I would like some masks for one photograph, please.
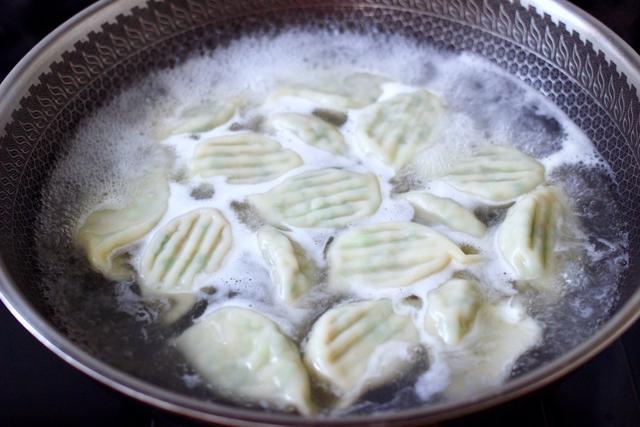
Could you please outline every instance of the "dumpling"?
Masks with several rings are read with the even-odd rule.
[[[501,384],[509,375],[513,366],[518,358],[537,343],[541,337],[541,328],[532,318],[527,315],[525,310],[516,300],[504,299],[494,304],[487,301],[483,297],[475,281],[466,279],[452,279],[428,293],[425,318],[425,327],[428,332],[439,337],[444,344],[442,359],[448,368],[450,380],[444,394],[450,398],[462,398],[473,395],[479,391]]]
[[[270,97],[271,102],[286,96],[300,98],[307,100],[318,106],[331,109],[342,110],[364,107],[376,101],[382,93],[381,85],[389,80],[387,78],[369,73],[360,72],[343,76],[330,76],[320,79],[321,83],[315,86],[289,85],[280,86]]]
[[[374,213],[382,202],[377,178],[372,173],[362,174],[339,169],[328,168],[306,172],[289,178],[266,193],[249,196],[248,200],[256,209],[261,217],[271,224],[306,228],[323,227],[344,227],[355,221],[366,217]]]
[[[306,255],[300,246],[274,227],[268,225],[262,227],[257,234],[258,244],[264,259],[269,268],[271,278],[278,298],[286,303],[293,303],[312,287],[315,273],[315,268],[313,263]]]
[[[155,134],[158,139],[163,139],[173,135],[184,133],[197,133],[211,130],[229,121],[234,115],[241,104],[240,99],[236,99],[228,101],[212,101],[193,107],[182,110],[176,117],[167,119],[156,127]]]
[[[268,125],[276,130],[287,132],[306,143],[323,150],[336,154],[343,154],[347,147],[344,137],[336,127],[319,118],[314,116],[292,113],[279,113],[268,118]]]
[[[514,365],[519,357],[534,346],[541,339],[542,333],[541,328],[526,312],[517,302],[505,300],[495,305],[484,304],[478,312],[473,328],[457,346],[448,347],[443,356],[449,368],[450,374],[450,382],[444,393],[448,398],[459,399],[474,395],[482,390],[502,384],[509,376]]]
[[[93,212],[85,220],[76,235],[76,241],[83,247],[92,266],[106,277],[113,280],[124,280],[132,277],[132,271],[127,264],[128,258],[117,252],[130,245],[150,231],[162,218],[167,208],[169,193],[168,183],[160,177],[151,177],[140,186],[142,190],[134,196],[128,205],[120,209],[106,209]]]
[[[336,238],[330,247],[328,257],[330,284],[340,289],[384,288],[409,286],[427,277],[443,270],[453,261],[464,264],[476,263],[482,259],[479,255],[467,255],[453,242],[446,237],[430,228],[416,223],[403,222],[399,223],[382,223],[357,227],[348,230]]]
[[[545,178],[545,171],[543,165],[533,158],[526,155],[516,149],[502,146],[488,145],[475,150],[472,154],[460,160],[448,170],[443,178],[448,184],[461,191],[484,200],[494,202],[506,202],[526,193],[541,184]]]
[[[425,328],[430,333],[439,336],[443,342],[449,345],[455,345],[466,335],[473,326],[482,303],[482,296],[478,289],[477,285],[474,281],[465,279],[451,279],[428,293],[427,298],[427,312],[425,318]]]
[[[532,280],[541,278],[552,272],[554,267],[554,251],[558,226],[565,208],[565,202],[560,190],[553,186],[543,186],[530,193],[523,196],[508,210],[504,221],[499,228],[497,238],[499,250],[503,258],[516,273],[519,279],[526,280]]]
[[[179,293],[191,291],[194,279],[199,273],[211,274],[221,266],[232,245],[232,237],[230,225],[222,214],[218,210],[210,208],[199,208],[174,219],[156,232],[144,250],[140,268],[140,276],[144,286],[163,293]]]
[[[188,361],[213,389],[223,396],[240,404],[253,404],[281,410],[294,410],[307,415],[315,412],[310,397],[310,387],[308,375],[302,362],[296,345],[281,332],[276,324],[265,316],[248,309],[236,307],[224,307],[216,310],[184,332],[176,340],[176,345]]]
[[[357,137],[365,151],[376,156],[397,170],[401,168],[415,157],[418,152],[433,145],[436,141],[431,136],[436,123],[442,118],[444,107],[438,97],[426,91],[422,90],[408,93],[402,93],[386,100],[377,103],[365,110],[359,120],[357,128]]]
[[[313,374],[330,384],[333,390],[341,399],[343,407],[356,399],[364,392],[392,380],[410,366],[412,361],[412,350],[419,344],[419,335],[410,317],[395,313],[390,300],[381,300],[352,303],[331,309],[322,315],[313,326],[309,334],[304,357],[306,365]]]
[[[272,180],[302,164],[300,156],[291,150],[285,149],[276,141],[252,132],[241,132],[217,137],[206,140],[197,145],[195,153],[190,162],[191,169],[193,174],[205,177],[216,176],[225,176],[230,184],[260,183]]]
[[[466,233],[476,237],[482,237],[486,232],[486,226],[472,213],[452,199],[435,196],[429,193],[421,191],[416,191],[403,194],[402,197],[410,203],[414,209],[415,218],[421,221],[432,224],[444,224],[452,229]]]

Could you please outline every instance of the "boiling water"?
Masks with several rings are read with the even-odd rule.
[[[340,34],[293,32],[273,38],[245,38],[206,56],[192,58],[184,64],[149,76],[82,123],[64,157],[59,161],[45,193],[37,238],[46,291],[62,327],[71,337],[116,366],[167,387],[217,400],[168,343],[201,315],[229,302],[261,311],[277,322],[286,335],[301,343],[315,319],[335,303],[385,296],[394,299],[396,308],[420,317],[420,310],[404,303],[406,297],[425,294],[452,274],[450,270],[405,289],[368,291],[348,296],[333,294],[321,282],[294,308],[274,302],[269,286],[269,278],[255,241],[255,230],[261,223],[244,201],[246,195],[265,192],[290,176],[324,167],[339,167],[362,172],[373,171],[379,180],[384,201],[376,214],[358,223],[412,220],[413,211],[409,204],[391,196],[408,189],[425,188],[437,195],[452,197],[473,211],[488,225],[488,235],[480,240],[442,227],[435,227],[456,242],[474,248],[493,260],[470,268],[488,295],[516,295],[511,272],[497,257],[494,234],[508,207],[483,205],[441,183],[424,179],[454,161],[480,140],[510,143],[545,165],[547,181],[559,185],[569,197],[582,231],[573,230],[577,240],[565,243],[559,252],[578,249],[579,256],[565,257],[558,279],[562,296],[553,298],[532,292],[523,292],[527,311],[544,329],[542,342],[517,360],[512,376],[521,374],[556,356],[590,336],[607,317],[616,299],[616,284],[625,267],[627,240],[623,220],[615,218],[615,198],[610,190],[613,176],[586,136],[556,108],[533,91],[477,57],[436,52],[403,39],[386,39]],[[420,175],[409,172],[397,175],[380,161],[366,156],[354,141],[354,125],[360,112],[352,109],[341,129],[351,148],[347,155],[339,157],[278,134],[279,143],[298,152],[305,164],[270,182],[253,185],[229,185],[221,178],[184,180],[185,163],[200,140],[237,128],[255,126],[263,115],[286,111],[310,113],[315,106],[302,100],[287,99],[273,103],[262,102],[279,82],[304,84],[360,70],[388,77],[381,99],[423,87],[442,97],[450,113],[438,131],[443,142],[418,161]],[[142,303],[136,283],[111,283],[92,271],[73,242],[74,232],[93,209],[124,206],[142,176],[157,168],[173,175],[168,212],[149,235],[128,249],[136,266],[142,249],[154,231],[181,214],[202,206],[219,208],[231,224],[235,244],[220,272],[197,280],[200,301],[187,317],[169,326],[158,321],[158,308]],[[391,384],[369,393],[349,411],[360,413],[405,407],[438,400],[447,382],[446,367],[426,361]],[[160,143],[152,137],[154,127],[177,107],[197,105],[204,100],[229,98],[242,93],[253,107],[238,114],[224,126],[204,134],[173,136]],[[292,229],[290,233],[321,269],[326,268],[325,251],[337,231],[325,229]]]

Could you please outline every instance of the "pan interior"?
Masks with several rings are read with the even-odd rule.
[[[591,140],[613,171],[613,175],[588,173],[578,176],[593,188],[606,188],[609,199],[587,195],[583,209],[599,209],[604,213],[614,205],[614,215],[630,219],[623,230],[611,229],[613,235],[627,234],[630,242],[617,296],[606,295],[611,307],[603,307],[603,315],[595,317],[590,329],[572,345],[586,338],[626,301],[636,289],[637,226],[632,219],[638,208],[636,145],[637,133],[633,113],[639,110],[636,94],[601,56],[585,54],[582,42],[530,11],[514,5],[499,6],[510,25],[509,38],[496,29],[461,23],[445,13],[417,14],[407,10],[357,5],[319,5],[305,9],[287,8],[285,14],[265,8],[246,14],[231,10],[214,24],[212,15],[198,16],[193,9],[184,9],[191,20],[179,22],[179,4],[156,3],[119,21],[119,26],[93,36],[46,75],[15,115],[2,142],[2,162],[9,167],[2,172],[7,183],[0,190],[5,200],[1,225],[8,238],[1,243],[2,256],[16,285],[36,308],[72,340],[97,357],[134,375],[179,392],[195,393],[190,385],[171,376],[157,376],[158,371],[176,371],[172,347],[161,345],[173,332],[169,330],[146,330],[147,341],[138,339],[143,333],[148,314],[135,305],[126,310],[114,310],[117,291],[99,276],[81,268],[82,277],[76,277],[78,286],[63,298],[55,298],[39,254],[36,232],[41,224],[39,215],[48,208],[47,187],[54,166],[70,148],[70,143],[78,132],[77,123],[83,123],[118,94],[125,93],[153,70],[171,69],[204,50],[219,49],[246,35],[272,36],[292,27],[369,35],[394,34],[413,40],[420,45],[452,53],[468,51],[485,58],[539,92],[560,108]],[[557,356],[560,352],[538,350],[538,354],[522,359],[516,374],[530,370]],[[134,23],[144,28],[151,21],[159,33],[147,32],[142,41],[130,36]],[[216,397],[203,388],[196,388],[199,395],[215,402]],[[161,16],[168,17],[175,27],[163,30]],[[555,41],[549,44],[542,36],[534,43],[536,31]],[[521,21],[526,38],[515,31]],[[173,31],[170,36],[160,37],[164,30]],[[45,126],[37,121],[43,117],[47,118]],[[102,319],[112,319],[107,326]],[[429,73],[426,63],[423,76]]]

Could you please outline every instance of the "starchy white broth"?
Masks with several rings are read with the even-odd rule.
[[[255,309],[275,321],[286,335],[301,344],[314,321],[334,303],[391,297],[395,311],[412,317],[429,356],[428,367],[407,386],[419,400],[430,401],[445,393],[453,375],[447,361],[449,350],[423,327],[427,306],[407,304],[406,297],[417,296],[422,298],[456,273],[464,270],[475,277],[488,301],[501,301],[499,310],[505,318],[523,318],[528,312],[545,332],[537,347],[548,347],[553,356],[578,342],[569,328],[581,327],[582,338],[606,317],[614,299],[617,280],[625,265],[626,236],[622,222],[600,236],[601,224],[581,228],[568,221],[572,239],[560,239],[557,251],[579,250],[583,260],[563,262],[556,279],[560,296],[539,295],[516,286],[514,273],[499,255],[495,237],[500,221],[487,222],[487,232],[481,239],[437,224],[432,227],[458,244],[475,249],[486,261],[464,265],[455,261],[441,271],[411,285],[399,288],[362,287],[344,295],[330,288],[321,274],[317,285],[293,307],[274,299],[270,279],[256,241],[256,216],[245,219],[237,210],[249,195],[267,192],[294,175],[325,168],[339,168],[360,173],[375,173],[383,200],[374,214],[355,221],[352,225],[411,221],[414,213],[410,204],[395,194],[404,187],[427,190],[437,196],[451,198],[471,211],[481,209],[504,213],[505,204],[480,201],[434,177],[481,144],[512,145],[535,158],[544,166],[546,180],[562,187],[569,196],[577,195],[574,205],[600,191],[610,198],[606,188],[591,188],[584,180],[569,178],[562,171],[573,168],[612,177],[609,169],[586,136],[555,107],[534,92],[478,57],[437,52],[401,38],[386,39],[344,34],[295,32],[272,37],[244,38],[203,57],[195,57],[172,69],[157,72],[128,90],[82,124],[67,153],[58,163],[45,194],[38,236],[42,264],[51,299],[65,308],[63,288],[75,286],[71,267],[65,267],[64,256],[55,252],[56,244],[69,245],[79,224],[95,209],[122,207],[135,190],[136,184],[148,170],[166,170],[172,177],[167,211],[151,232],[126,250],[131,254],[131,265],[138,268],[145,247],[155,233],[178,216],[202,207],[218,209],[229,222],[234,242],[221,268],[213,274],[197,276],[193,287],[199,298],[209,301],[205,314],[227,304]],[[441,97],[447,110],[446,117],[438,122],[434,131],[439,143],[417,155],[411,167],[398,174],[380,159],[367,154],[357,137],[356,126],[364,109],[346,109],[348,119],[340,128],[349,150],[341,156],[306,144],[284,132],[266,130],[269,137],[301,156],[302,164],[265,183],[229,184],[224,177],[188,177],[188,164],[198,144],[210,138],[231,133],[234,126],[259,122],[259,118],[282,112],[310,114],[315,104],[295,97],[268,98],[280,83],[308,85],[354,72],[368,72],[390,79],[383,84],[379,102],[401,93],[426,89]],[[247,102],[230,120],[212,130],[195,135],[179,134],[157,141],[152,130],[178,109],[200,105],[203,101],[234,99],[241,97]],[[327,228],[290,228],[285,234],[300,245],[321,271],[327,270],[326,246],[343,231]],[[118,287],[121,310],[133,313],[140,297],[127,284]],[[366,411],[403,404],[389,396],[385,402],[365,399],[351,410]],[[213,187],[212,197],[195,199],[192,191],[204,183]],[[599,212],[577,211],[580,223],[596,222]],[[584,261],[602,266],[596,274],[583,270]],[[554,313],[569,305],[573,312],[560,316]],[[468,342],[482,332],[476,328],[470,331]],[[456,348],[457,363],[467,357]],[[197,290],[214,287],[214,295]],[[186,375],[184,381],[194,384],[193,376]]]

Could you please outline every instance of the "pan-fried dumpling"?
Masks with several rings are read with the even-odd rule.
[[[382,93],[381,85],[389,80],[386,78],[368,73],[361,72],[343,76],[330,76],[324,79],[320,79],[321,83],[315,86],[289,85],[280,86],[270,97],[271,101],[287,96],[305,99],[321,107],[332,109],[341,110],[364,107],[376,101]]]
[[[234,115],[241,104],[239,99],[227,101],[215,101],[204,103],[200,105],[182,110],[176,117],[167,119],[156,127],[155,133],[158,139],[163,139],[169,136],[184,133],[199,133],[211,130],[229,121]]]
[[[484,304],[478,312],[473,328],[458,345],[449,347],[443,356],[450,369],[450,383],[444,393],[447,397],[457,399],[471,396],[482,390],[501,384],[508,378],[514,365],[519,357],[536,344],[541,338],[541,328],[532,318],[528,316],[523,308],[512,301],[507,300],[494,305]]]
[[[281,113],[269,117],[268,124],[274,129],[287,132],[306,143],[326,151],[336,154],[343,154],[347,147],[344,137],[336,127],[317,117],[307,115],[292,113]]]
[[[266,193],[249,196],[248,200],[255,207],[262,218],[271,224],[306,228],[323,227],[344,227],[353,222],[373,214],[378,208],[381,202],[381,198],[379,186],[377,179],[372,173],[362,174],[339,169],[330,168],[311,171],[294,176],[286,180]]]
[[[498,247],[503,258],[513,269],[520,280],[532,280],[541,278],[553,271],[554,261],[554,253],[557,231],[564,207],[564,199],[558,188],[551,186],[543,186],[530,193],[519,198],[514,205],[510,207],[505,218],[498,231]]]
[[[470,155],[462,159],[447,170],[444,180],[458,190],[491,202],[506,202],[533,189],[543,182],[545,178],[545,171],[542,164],[514,148],[492,145],[478,148]]]
[[[467,279],[451,279],[428,293],[427,298],[427,313],[425,317],[425,328],[430,333],[439,336],[445,344],[456,345],[469,331],[473,326],[478,312],[482,303],[482,296],[475,282]]]
[[[394,313],[392,303],[387,299],[352,303],[331,309],[321,316],[313,326],[308,338],[304,359],[307,366],[313,374],[330,384],[333,390],[341,399],[343,405],[347,405],[356,399],[365,391],[381,385],[391,380],[412,364],[411,352],[419,342],[419,335],[410,317]]]
[[[194,279],[199,273],[211,274],[221,266],[232,245],[232,237],[230,225],[224,217],[218,210],[210,208],[199,208],[174,219],[156,232],[144,250],[141,263],[140,273],[143,284],[150,289],[165,293],[178,293],[191,291]]]
[[[118,254],[119,250],[128,246],[148,233],[160,220],[166,211],[169,194],[169,185],[163,178],[155,177],[147,180],[140,186],[141,191],[133,197],[131,202],[122,209],[106,209],[93,212],[86,219],[77,233],[76,240],[83,247],[92,266],[106,277],[113,280],[124,280],[132,277],[132,271],[128,266],[126,257]]]
[[[438,97],[426,91],[422,90],[409,93],[401,93],[391,98],[377,103],[368,108],[360,118],[357,130],[357,136],[365,151],[373,154],[397,170],[401,168],[415,157],[418,152],[432,145],[436,142],[431,136],[434,126],[442,118],[444,107]]]
[[[467,255],[453,242],[443,235],[428,227],[415,223],[404,222],[400,223],[382,223],[357,227],[348,230],[337,238],[329,248],[328,260],[331,285],[340,289],[381,288],[410,286],[418,281],[443,270],[453,261],[464,264],[468,264],[480,261],[481,257],[477,255]]]
[[[240,404],[253,404],[267,407],[271,409],[288,410],[294,409],[303,414],[310,414],[314,411],[310,396],[309,378],[295,344],[281,333],[277,325],[265,316],[248,309],[236,307],[223,307],[215,311],[188,329],[176,339],[176,345],[188,361],[213,389],[222,395]]]
[[[271,279],[275,287],[277,297],[284,302],[293,303],[312,287],[315,271],[314,264],[306,255],[301,247],[275,228],[268,225],[261,228],[257,234],[258,244],[270,272]]]
[[[229,183],[234,184],[256,183],[269,181],[302,164],[301,158],[293,150],[283,149],[278,142],[258,134],[250,132],[243,132],[212,138],[204,141],[197,145],[194,156],[191,160],[191,169],[193,173],[204,177],[217,176],[226,176]]]
[[[453,200],[448,198],[439,197],[423,191],[416,191],[403,194],[402,197],[408,201],[414,208],[414,216],[419,220],[431,224],[443,224],[455,230],[469,234],[476,237],[482,237],[486,232],[486,226],[471,212]]]

